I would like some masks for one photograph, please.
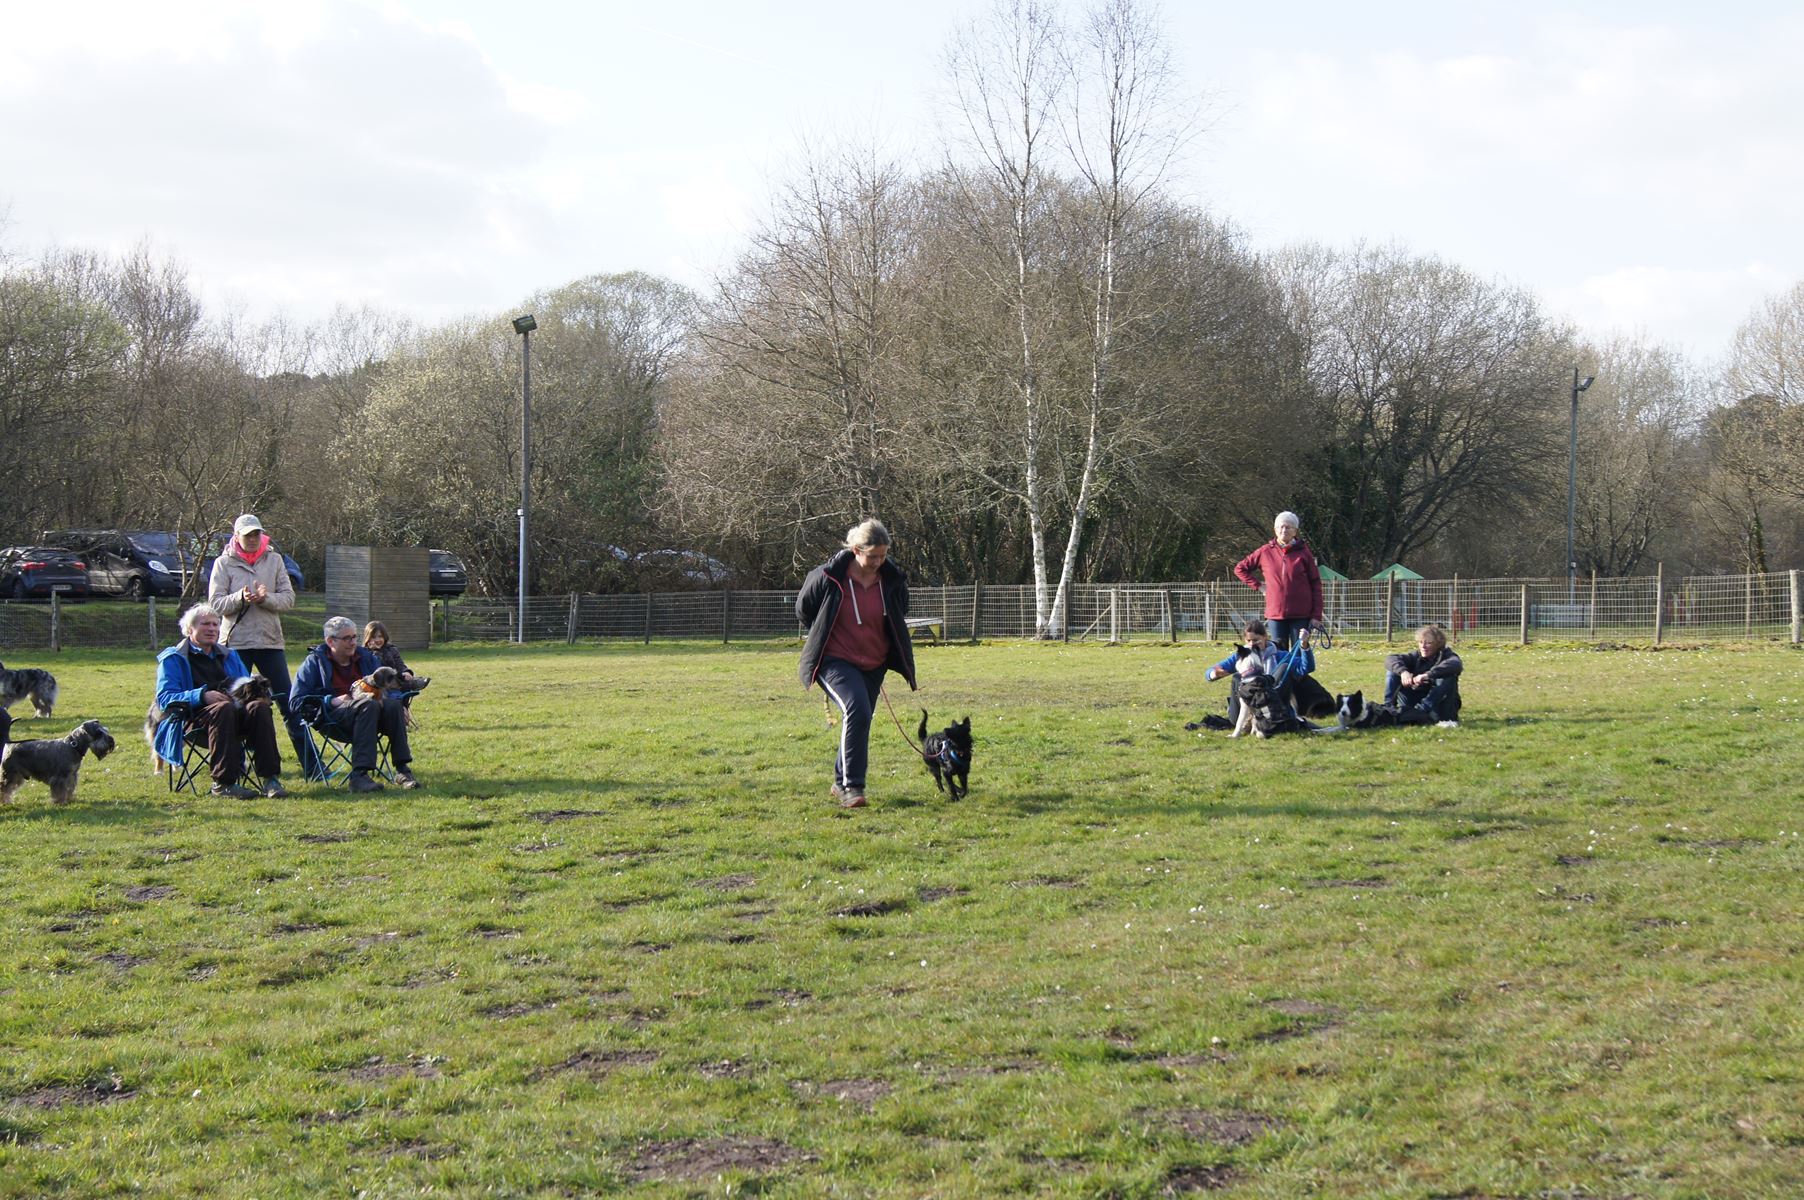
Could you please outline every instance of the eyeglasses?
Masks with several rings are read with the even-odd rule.
[[[356,636],[353,632],[339,635],[330,635],[326,640],[333,641],[354,641]]]

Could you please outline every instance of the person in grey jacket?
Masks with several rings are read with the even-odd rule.
[[[254,514],[246,513],[236,518],[230,543],[217,558],[210,573],[208,603],[224,618],[220,643],[236,652],[247,667],[269,679],[274,699],[287,724],[299,754],[303,739],[289,716],[290,675],[287,663],[281,615],[294,607],[295,595],[284,561]]]

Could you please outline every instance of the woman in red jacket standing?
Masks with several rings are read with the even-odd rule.
[[[1310,627],[1321,623],[1323,616],[1322,586],[1318,567],[1308,546],[1299,537],[1300,519],[1294,512],[1280,512],[1274,520],[1275,537],[1236,564],[1235,575],[1250,587],[1264,592],[1264,613],[1272,642],[1282,649],[1289,649],[1295,639],[1307,645]]]

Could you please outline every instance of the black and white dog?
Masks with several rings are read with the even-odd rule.
[[[7,746],[0,761],[0,804],[9,803],[26,780],[35,780],[47,784],[56,805],[64,804],[75,798],[82,759],[91,751],[97,759],[103,758],[115,748],[114,738],[98,720],[85,721],[64,738],[15,742]]]
[[[0,710],[8,710],[21,699],[30,698],[37,718],[47,718],[54,716],[54,708],[58,695],[58,683],[48,671],[35,668],[12,670],[0,665]]]
[[[1337,696],[1337,723],[1336,728],[1322,732],[1331,732],[1413,725],[1431,725],[1436,723],[1435,715],[1417,707],[1398,708],[1366,703],[1361,691],[1349,694]]]
[[[927,732],[928,713],[924,709],[917,736],[922,740],[922,752],[925,764],[932,774],[940,790],[949,792],[952,800],[960,800],[968,794],[968,775],[971,764],[973,742],[969,717],[929,736]]]

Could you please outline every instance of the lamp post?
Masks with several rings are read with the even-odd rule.
[[[1580,382],[1579,370],[1576,366],[1573,370],[1569,434],[1569,468],[1568,513],[1566,549],[1569,589],[1568,604],[1574,603],[1576,582],[1575,532],[1576,502],[1576,426],[1579,394],[1589,388],[1595,380],[1595,376],[1587,376]]]
[[[518,511],[519,525],[518,598],[517,641],[523,644],[526,640],[527,597],[528,593],[528,532],[530,449],[530,333],[536,329],[536,319],[531,313],[512,320],[513,328],[522,338],[523,387],[521,433],[521,503]]]

